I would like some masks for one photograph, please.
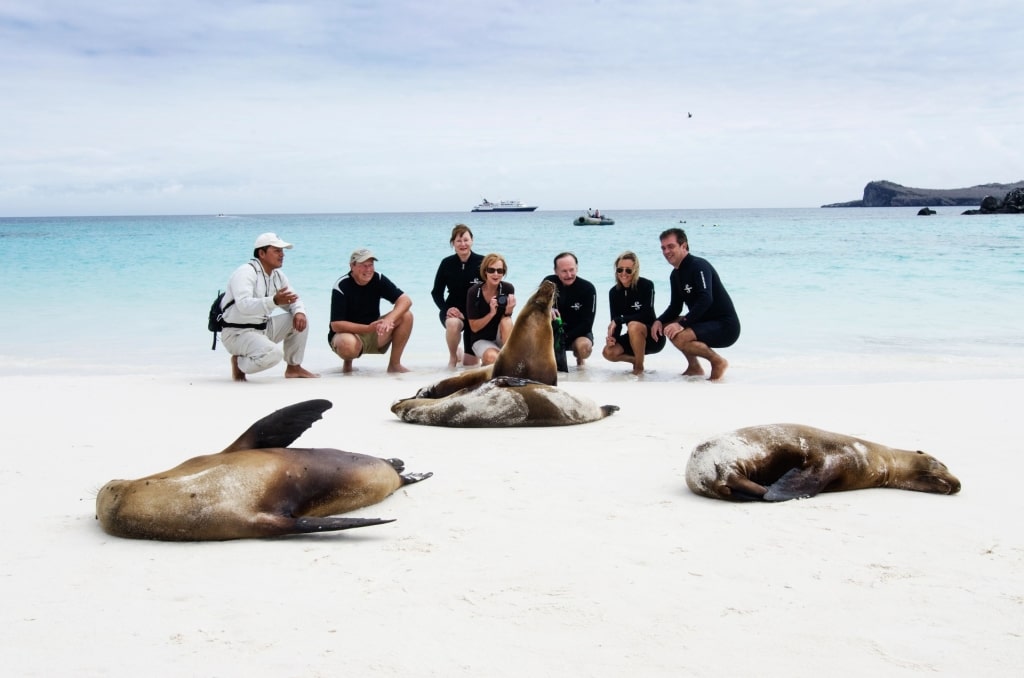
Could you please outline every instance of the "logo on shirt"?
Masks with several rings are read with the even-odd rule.
[[[641,303],[639,301],[635,301],[632,306],[632,307],[635,311],[639,311],[642,307]]]
[[[692,292],[693,288],[688,284],[686,284],[683,289],[684,289],[684,292],[688,294]]]
[[[582,304],[578,302],[576,302],[570,306],[570,308],[576,311],[578,311],[582,308]]]

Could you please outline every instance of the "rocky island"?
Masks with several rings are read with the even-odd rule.
[[[969,213],[1015,213],[1024,211],[1024,181],[1008,184],[993,183],[958,189],[927,189],[907,187],[888,181],[872,181],[865,186],[862,199],[848,202],[823,205],[824,208],[835,207],[890,207],[980,206],[979,210],[970,210]]]

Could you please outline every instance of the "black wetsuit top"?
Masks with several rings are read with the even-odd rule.
[[[613,286],[609,291],[609,305],[611,320],[616,323],[616,334],[620,333],[629,322],[635,321],[643,323],[649,328],[656,319],[654,308],[655,288],[653,281],[639,276],[635,287],[625,287]]]
[[[562,319],[566,345],[570,346],[578,337],[586,337],[593,341],[593,326],[596,314],[596,289],[590,282],[578,277],[571,286],[564,286],[556,274],[546,276],[544,280],[553,282],[557,288],[557,308]]]
[[[611,319],[616,325],[613,333],[618,344],[622,346],[627,355],[633,356],[633,349],[626,334],[622,334],[629,322],[639,322],[644,324],[648,330],[644,354],[658,353],[667,342],[663,334],[656,341],[651,337],[650,328],[656,319],[654,310],[655,284],[647,278],[639,277],[635,287],[625,287],[613,286],[609,291],[609,306]]]
[[[669,307],[657,318],[664,324],[679,322],[686,328],[692,329],[699,340],[713,347],[726,347],[735,342],[740,332],[740,323],[732,301],[715,270],[708,261],[688,253],[678,268],[673,270],[670,275],[671,297]],[[684,303],[687,309],[686,315],[681,315]]]
[[[448,309],[454,307],[466,315],[466,303],[468,290],[473,284],[481,282],[479,270],[483,260],[483,255],[471,252],[466,262],[462,262],[456,253],[442,259],[436,273],[431,295],[435,304],[439,309],[440,324],[445,325]]]

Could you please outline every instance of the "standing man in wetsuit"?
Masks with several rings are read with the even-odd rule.
[[[715,270],[707,260],[690,254],[687,237],[682,228],[671,228],[660,234],[661,248],[664,257],[674,267],[670,277],[671,298],[669,306],[651,326],[651,337],[656,341],[662,334],[685,355],[689,364],[683,376],[704,376],[704,371],[697,359],[704,358],[710,362],[711,368],[710,380],[715,381],[721,379],[728,367],[728,361],[712,349],[733,346],[740,334],[740,323],[731,299]],[[681,316],[684,303],[688,312]]]
[[[544,278],[557,286],[557,306],[553,310],[553,315],[561,320],[564,337],[563,348],[572,350],[576,358],[577,366],[583,366],[586,359],[590,357],[593,347],[593,325],[596,313],[596,290],[593,284],[578,276],[578,259],[572,252],[562,252],[554,257],[554,274]]]

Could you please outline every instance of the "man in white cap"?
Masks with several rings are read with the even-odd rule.
[[[263,233],[255,241],[252,260],[236,269],[229,280],[227,292],[222,301],[224,312],[224,328],[221,335],[223,344],[230,353],[233,380],[246,381],[246,375],[265,370],[285,360],[285,378],[304,378],[319,377],[301,366],[306,344],[308,323],[303,304],[298,295],[291,290],[287,279],[281,271],[284,259],[284,250],[294,247],[273,233]],[[280,307],[285,313],[274,313]]]
[[[391,349],[387,371],[393,373],[408,372],[401,362],[402,355],[411,334],[414,319],[410,310],[413,300],[385,276],[375,271],[376,257],[370,249],[356,249],[350,256],[350,271],[339,279],[332,290],[331,312],[328,339],[331,348],[343,361],[343,373],[352,372],[352,361],[365,353],[382,354]],[[380,299],[385,299],[394,305],[391,311],[382,316],[380,312]]]

